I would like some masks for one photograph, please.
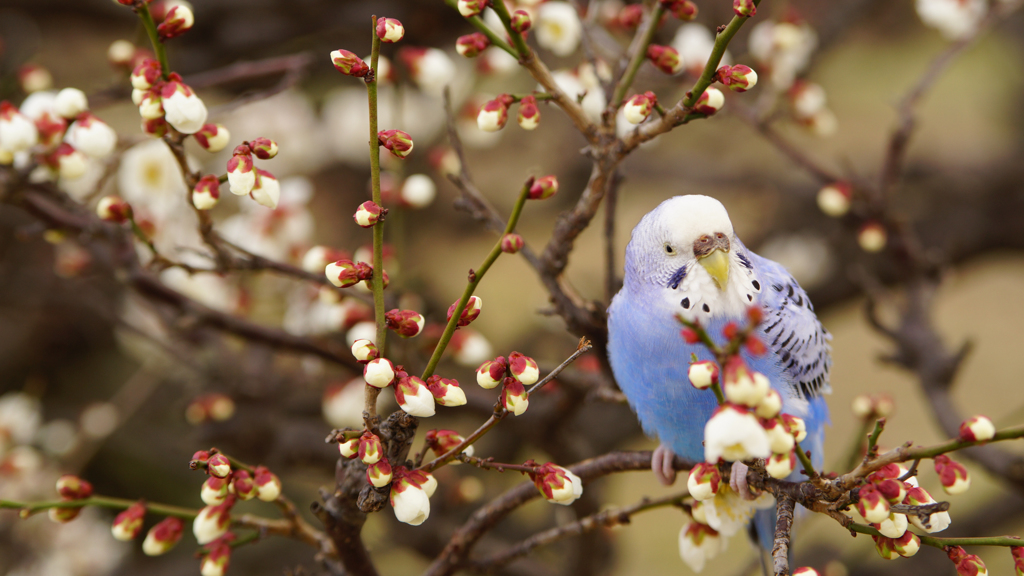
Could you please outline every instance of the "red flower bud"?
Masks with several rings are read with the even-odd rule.
[[[394,18],[388,18],[382,17],[377,19],[376,29],[376,33],[379,39],[385,43],[394,43],[400,41],[404,36],[405,30],[401,22]]]
[[[366,201],[360,205],[353,216],[354,220],[360,227],[367,228],[372,228],[380,219],[383,213],[382,209],[379,205],[372,201]]]
[[[425,318],[419,313],[412,310],[402,310],[394,309],[386,312],[385,317],[388,328],[392,329],[400,336],[407,338],[416,337],[423,329]]]
[[[511,14],[510,22],[512,30],[521,34],[523,34],[532,28],[532,22],[529,13],[524,10],[517,10]]]
[[[403,159],[411,153],[414,145],[412,138],[408,133],[398,130],[393,129],[378,132],[378,141],[383,146],[394,156],[398,158]]]
[[[528,193],[528,198],[541,200],[549,198],[557,193],[559,186],[557,178],[553,175],[548,175],[535,180],[531,186]]]
[[[458,321],[457,326],[461,327],[469,325],[473,321],[479,316],[482,308],[482,300],[477,296],[471,296],[467,304],[463,310]],[[446,320],[450,321],[461,299],[458,300],[449,307]]]
[[[63,499],[74,500],[89,498],[92,494],[93,490],[91,483],[73,475],[67,474],[62,476],[57,480],[56,487],[57,492]]]
[[[369,73],[370,67],[360,58],[350,51],[341,49],[331,52],[331,59],[334,66],[343,74],[356,77],[364,77]]]
[[[459,54],[465,57],[470,58],[476,57],[488,47],[491,43],[488,37],[482,33],[478,32],[461,36],[456,40],[456,49]]]
[[[672,75],[676,74],[682,69],[683,63],[679,55],[677,50],[671,47],[653,44],[648,47],[647,53],[647,57],[652,63],[656,67],[664,73]]]
[[[736,15],[746,17],[754,16],[757,10],[753,0],[734,0],[733,5],[733,9]]]
[[[501,240],[501,250],[506,253],[513,254],[518,252],[524,245],[524,241],[520,235],[514,233],[504,234]]]

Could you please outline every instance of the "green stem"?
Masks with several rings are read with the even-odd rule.
[[[645,23],[646,27],[638,31],[639,44],[635,45],[636,50],[623,75],[615,89],[610,110],[616,110],[620,107],[625,96],[632,84],[639,69],[646,58],[647,49],[653,39],[665,11],[663,4],[657,2],[649,18]]]
[[[169,76],[170,70],[165,46],[159,36],[155,22],[146,2],[141,2],[136,5],[135,9],[149,37],[161,68],[162,79],[167,80]]]
[[[795,440],[795,451],[798,458],[804,468],[806,474],[809,478],[813,478],[817,477],[817,473],[810,459],[805,451],[801,447],[799,442]],[[781,418],[780,423],[781,425]]]
[[[715,395],[719,406],[725,405],[726,401],[720,382],[712,382],[711,388]],[[723,373],[721,367],[719,367],[719,374]]]
[[[136,238],[145,243],[151,252],[155,260],[160,260],[161,257],[154,244],[137,223],[133,215],[129,219],[132,232]]]
[[[372,22],[371,79],[366,82],[368,95],[369,117],[369,147],[371,166],[372,201],[381,206],[380,161],[380,145],[378,140],[377,73],[381,42],[376,33],[377,16],[373,15]],[[376,328],[376,338],[375,343],[381,355],[385,355],[387,330],[385,316],[385,307],[383,291],[383,218],[374,225],[372,230],[373,244],[372,266],[374,271],[371,280]],[[376,401],[381,389],[366,385],[364,409],[370,422],[376,415]]]
[[[93,496],[85,499],[71,500],[32,502],[20,502],[0,500],[0,508],[17,509],[21,510],[21,516],[25,517],[52,508],[79,508],[87,506],[94,506],[121,510],[126,509],[138,501],[132,500],[101,496]],[[159,515],[172,516],[187,519],[193,519],[199,514],[197,510],[157,503],[145,502],[146,511]]]
[[[874,427],[868,438],[867,453],[868,457],[874,457],[878,440],[885,426],[886,420],[885,418],[881,418],[876,421]]]
[[[522,35],[518,32],[512,29],[510,14],[503,0],[493,0],[492,6],[512,40],[515,50],[519,54],[513,53],[513,55],[522,60],[526,59],[530,56],[531,52]]]
[[[932,458],[936,456],[968,447],[981,444],[985,444],[986,442],[975,442],[956,439],[931,447],[924,447],[912,448],[908,450],[906,460],[910,460]],[[997,432],[993,438],[987,442],[991,442],[1023,438],[1024,436],[1024,426],[1019,426],[1014,428],[1010,428]]]
[[[466,19],[471,25],[486,36],[490,40],[491,44],[505,51],[514,57],[518,58],[519,56],[513,48],[490,28],[484,22],[479,16],[474,16]],[[457,0],[445,0],[446,4],[457,11]]]
[[[480,281],[493,263],[502,254],[501,247],[503,236],[514,231],[524,205],[527,199],[532,181],[532,177],[524,186],[512,211],[505,230],[479,268],[473,272],[461,298],[458,303],[421,377],[424,381],[433,374],[436,367],[457,326],[458,321]]]
[[[711,83],[727,47],[731,40],[742,26],[749,18],[736,15],[717,37],[710,57],[700,77],[691,90],[689,95],[683,102],[684,108],[692,108],[700,97]],[[761,0],[754,0],[755,7],[759,4]]]
[[[942,549],[948,546],[995,546],[1012,547],[1024,545],[1024,541],[1017,537],[1011,536],[981,537],[943,538],[917,534],[922,544]],[[869,526],[855,523],[851,523],[848,527],[851,531],[873,536],[883,536],[879,531]]]

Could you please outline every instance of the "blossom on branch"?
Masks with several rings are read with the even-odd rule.
[[[696,500],[701,501],[713,498],[718,491],[722,480],[719,470],[716,464],[706,463],[698,463],[691,470],[688,477],[687,487],[691,496]]]
[[[230,132],[221,124],[215,124],[209,123],[202,126],[198,131],[193,134],[194,139],[208,152],[215,153],[225,149],[230,140]]]
[[[695,572],[701,572],[708,561],[725,549],[726,543],[720,536],[718,532],[709,526],[699,522],[694,521],[686,523],[681,529],[679,536],[679,554],[683,561]]]
[[[537,21],[535,29],[537,44],[558,56],[568,56],[576,50],[582,38],[583,28],[581,22],[574,6],[567,2],[559,1],[553,1],[542,4],[537,11]]]
[[[996,430],[994,425],[990,419],[984,416],[978,415],[964,421],[961,425],[959,431],[959,439],[963,441],[976,442],[982,442],[990,440],[994,437]]]
[[[402,466],[394,468],[390,494],[390,501],[397,519],[401,522],[416,526],[420,525],[429,517],[430,511],[429,497],[436,487],[436,480],[428,473],[416,470],[409,470]]]
[[[704,430],[705,461],[715,463],[722,459],[729,461],[743,461],[752,458],[768,458],[771,454],[770,444],[767,434],[754,415],[747,408],[727,403],[716,410],[707,423]]]
[[[518,352],[513,351],[508,357],[509,369],[513,377],[524,385],[531,385],[537,382],[539,375],[539,369],[535,360]]]
[[[434,398],[424,381],[416,376],[407,376],[398,379],[394,388],[395,398],[400,408],[408,414],[419,417],[429,417],[434,415],[436,411]]]
[[[528,395],[523,384],[512,377],[505,377],[502,383],[503,387],[501,394],[500,400],[504,408],[516,416],[523,414],[528,409],[529,403]]]
[[[543,496],[549,502],[567,506],[571,504],[581,496],[583,491],[581,479],[569,470],[549,462],[537,467],[533,472],[528,473],[536,486]]]
[[[491,389],[495,387],[503,381],[505,377],[505,373],[508,367],[508,363],[505,357],[500,356],[492,360],[486,361],[478,367],[476,372],[478,385],[485,389]]]
[[[426,386],[434,398],[435,402],[443,406],[453,407],[465,405],[467,401],[465,393],[461,388],[457,380],[453,379],[447,379],[435,374],[429,377],[426,382]]]

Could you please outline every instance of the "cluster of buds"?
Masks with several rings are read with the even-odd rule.
[[[935,512],[923,518],[916,514],[908,515],[891,511],[891,506],[897,504],[919,506],[936,503],[934,499],[923,489],[917,486],[915,479],[900,480],[907,471],[898,464],[889,464],[867,476],[867,484],[858,489],[856,506],[858,512],[882,535],[873,537],[877,551],[883,558],[890,559],[913,556],[920,547],[920,538],[907,529],[911,524],[928,533],[942,531],[951,523],[948,512]]]
[[[698,7],[690,0],[660,0],[661,4],[679,20],[684,21],[689,21],[695,19],[698,13]]]
[[[194,16],[192,11],[186,4],[177,4],[166,13],[163,22],[156,28],[162,40],[170,39],[181,35],[193,27],[194,21]]]
[[[395,467],[391,484],[390,501],[397,519],[402,522],[416,526],[420,525],[429,517],[430,511],[429,497],[432,496],[437,486],[437,481],[431,474],[418,470],[409,470],[403,466]]]
[[[116,516],[112,524],[111,531],[114,538],[121,541],[132,541],[141,531],[146,510],[145,503],[140,501],[131,505]]]
[[[371,287],[371,282],[373,275],[373,269],[371,265],[362,261],[353,263],[350,259],[342,259],[335,262],[328,264],[324,269],[327,279],[335,286],[341,288],[348,288],[360,282],[365,282],[367,287]],[[388,276],[385,271],[383,275],[385,289],[388,284]]]
[[[56,481],[56,489],[58,493],[63,501],[69,501],[80,500],[88,498],[93,494],[93,488],[91,483],[73,475],[63,475]],[[69,522],[78,516],[81,510],[80,507],[59,508],[55,507],[48,510],[49,517],[55,522],[62,523]]]
[[[985,442],[994,438],[996,431],[995,427],[991,420],[984,416],[978,415],[967,420],[962,423],[959,430],[959,439],[963,441],[974,442]]]
[[[239,196],[248,195],[258,203],[272,209],[276,209],[280,199],[280,184],[272,173],[255,167],[253,156],[262,160],[270,159],[276,156],[278,152],[278,146],[273,140],[263,137],[259,137],[251,141],[244,142],[235,148],[231,158],[227,163],[227,179],[231,193]]]
[[[477,296],[471,296],[459,316],[457,323],[457,327],[463,327],[467,326],[479,317],[482,309],[482,300]],[[452,304],[447,311],[447,316],[446,320],[450,322],[457,309],[461,299]]]
[[[816,198],[819,209],[828,216],[838,218],[848,213],[851,206],[853,191],[852,185],[848,182],[841,181],[834,182],[823,187],[819,190]]]
[[[639,124],[648,118],[657,105],[657,99],[655,94],[650,91],[641,94],[637,94],[630,98],[625,104],[623,109],[625,119],[632,124]]]
[[[392,468],[388,460],[383,453],[383,447],[379,437],[367,430],[358,436],[351,435],[339,442],[339,448],[341,456],[351,459],[358,458],[367,466],[366,477],[368,482],[378,488],[383,487],[392,481]]]
[[[752,88],[756,85],[758,78],[757,73],[752,69],[745,65],[723,65],[716,72],[715,79],[736,92],[744,92]]]
[[[460,36],[456,42],[456,50],[458,54],[467,58],[473,58],[479,55],[491,45],[489,38],[482,33],[477,32],[471,34]]]
[[[453,430],[439,429],[430,429],[425,435],[425,445],[439,457],[460,446],[465,440],[465,438]],[[474,453],[474,447],[470,445],[464,448],[461,453],[471,457]],[[458,464],[460,462],[456,461],[452,463]]]
[[[502,383],[502,390],[500,400],[505,409],[518,416],[527,410],[529,403],[529,395],[524,387],[537,383],[539,376],[538,364],[531,358],[517,352],[512,352],[507,358],[499,356],[492,360],[485,361],[477,369],[477,384],[486,389],[492,389]]]
[[[477,116],[477,124],[480,130],[487,132],[495,132],[502,129],[508,121],[508,108],[515,101],[513,97],[508,94],[502,94],[495,98],[485,103],[480,109]]]
[[[195,397],[187,406],[185,414],[186,421],[193,425],[198,425],[208,421],[222,422],[231,418],[235,412],[235,403],[230,397],[222,393],[209,393]]]
[[[378,132],[378,140],[379,144],[389,151],[395,158],[404,159],[409,155],[414,147],[414,143],[410,135],[404,131],[392,129]]]
[[[684,64],[677,50],[674,48],[667,46],[652,44],[648,47],[646,56],[656,68],[667,74],[672,75],[678,74],[682,69]]]
[[[159,136],[166,132],[166,123],[182,134],[193,134],[199,131],[206,123],[208,112],[204,103],[182,79],[177,73],[170,73],[164,81],[159,63],[153,59],[147,59],[138,65],[132,73],[131,82],[133,87],[132,100],[139,108],[139,113],[143,120],[143,130],[152,135]]]
[[[535,468],[534,471],[528,473],[535,485],[546,500],[552,503],[563,505],[569,505],[578,499],[582,494],[583,489],[581,479],[569,470],[549,462]]]

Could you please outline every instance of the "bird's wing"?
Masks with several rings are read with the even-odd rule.
[[[795,393],[807,401],[830,392],[829,371],[831,365],[830,344],[831,336],[816,317],[811,303],[806,293],[784,267],[777,263],[748,252],[756,276],[762,280],[763,287],[760,298],[764,313],[764,319],[759,329],[761,336],[769,351],[777,360],[780,371],[793,385]]]

